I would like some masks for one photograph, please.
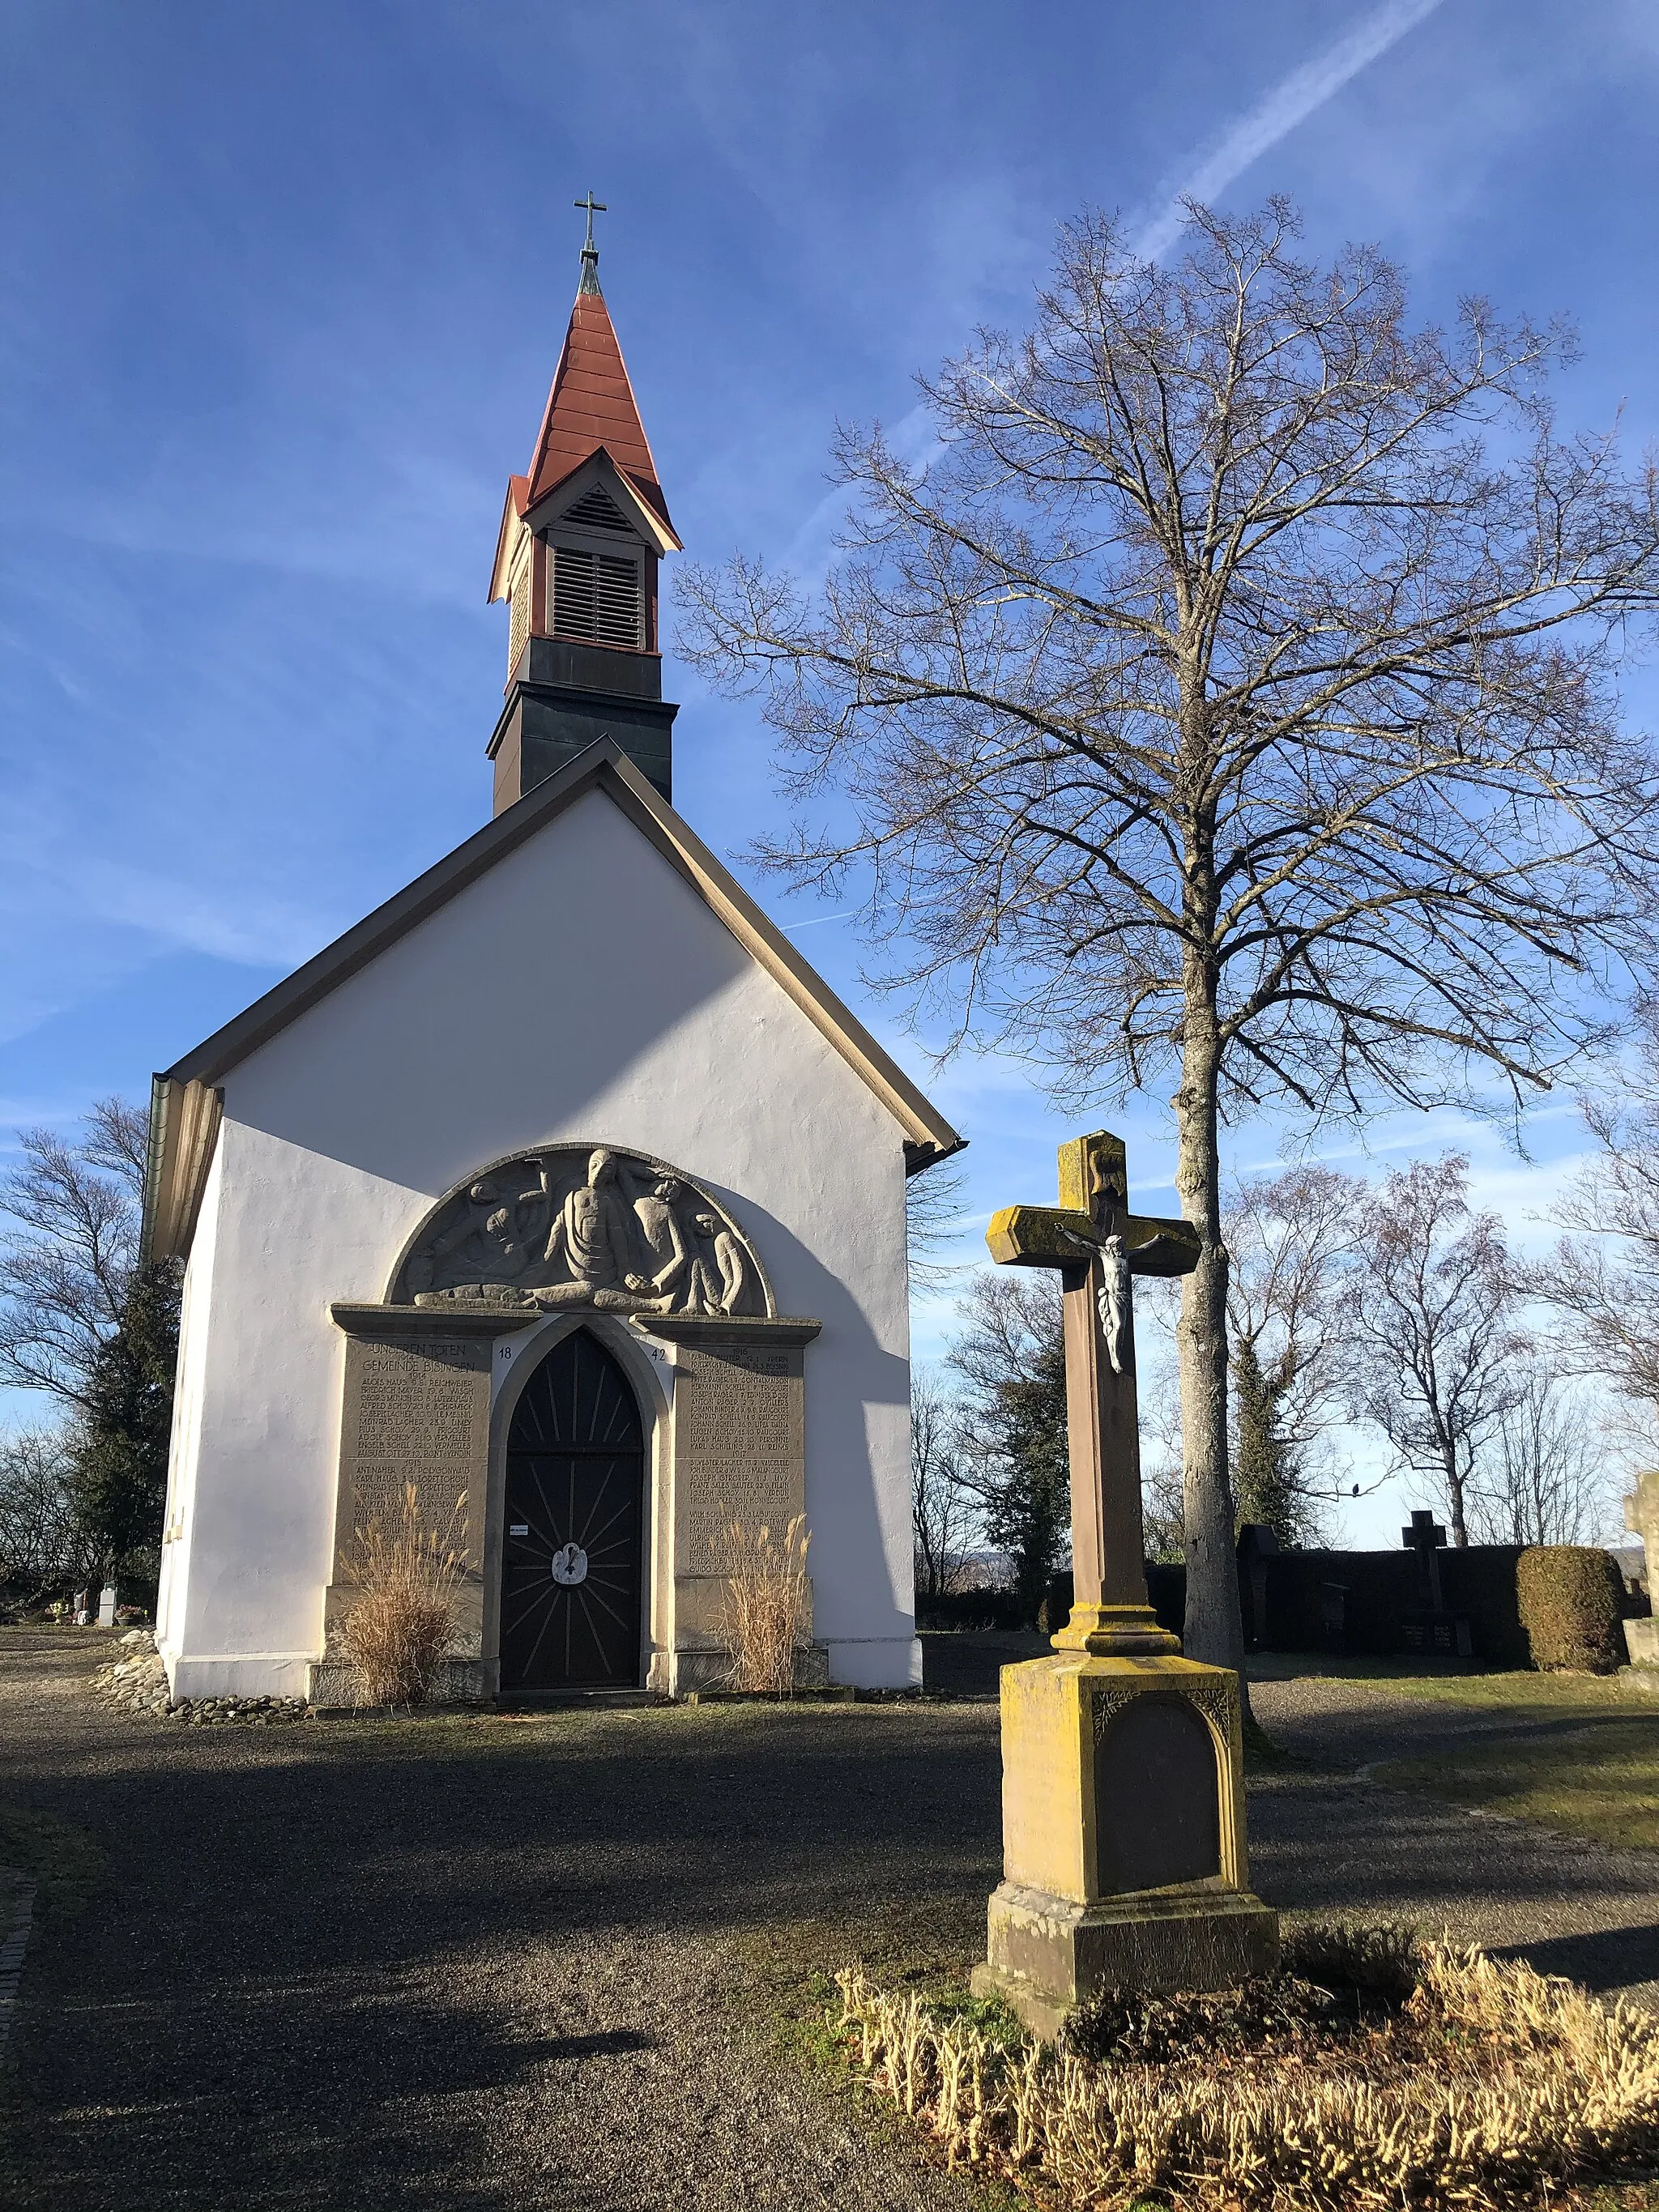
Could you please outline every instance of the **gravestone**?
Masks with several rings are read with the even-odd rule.
[[[1266,1650],[1268,1641],[1268,1560],[1279,1555],[1281,1549],[1277,1534],[1270,1525],[1249,1522],[1241,1527],[1237,1545],[1242,1608],[1247,1649]]]
[[[1130,1214],[1124,1145],[1097,1132],[1060,1148],[1059,1207],[1010,1207],[993,1218],[987,1243],[999,1263],[1058,1267],[1062,1285],[1071,1480],[1073,1605],[1051,1656],[1002,1669],[1004,1880],[989,1900],[987,1961],[974,1972],[975,1992],[1004,1998],[1039,2036],[1053,2036],[1070,2009],[1109,1988],[1223,1989],[1271,1967],[1278,1955],[1278,1917],[1248,1890],[1238,1680],[1231,1671],[1188,1661],[1152,1611],[1145,1573],[1133,1316],[1133,1277],[1188,1273],[1198,1260],[1198,1235],[1188,1224]]]
[[[1654,1563],[1659,1557],[1659,1471],[1649,1471],[1639,1476],[1635,1491],[1624,1499],[1625,1526],[1642,1537],[1650,1594],[1654,1588]],[[1626,1619],[1623,1625],[1633,1685],[1659,1693],[1659,1618]]]
[[[1428,1510],[1418,1509],[1412,1512],[1409,1524],[1401,1530],[1401,1543],[1418,1555],[1420,1578],[1418,1606],[1402,1618],[1401,1632],[1404,1650],[1413,1655],[1470,1656],[1474,1649],[1471,1623],[1445,1607],[1438,1551],[1446,1545],[1448,1533]]]

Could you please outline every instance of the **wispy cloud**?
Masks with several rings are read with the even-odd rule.
[[[1383,0],[1340,39],[1275,85],[1217,140],[1146,221],[1134,246],[1142,258],[1155,260],[1170,249],[1186,223],[1184,199],[1211,203],[1246,169],[1439,7],[1443,0]]]

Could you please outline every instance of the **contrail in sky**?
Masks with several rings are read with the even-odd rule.
[[[1225,132],[1143,228],[1133,249],[1144,259],[1155,260],[1170,249],[1188,220],[1180,201],[1185,197],[1209,204],[1250,165],[1438,8],[1443,0],[1384,0],[1333,46],[1282,79]]]

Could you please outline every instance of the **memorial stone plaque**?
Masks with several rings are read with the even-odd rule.
[[[1191,1704],[1153,1694],[1135,1697],[1106,1726],[1094,1767],[1100,1873],[1103,1890],[1121,1893],[1216,1878],[1221,1872],[1218,1758],[1212,1730]]]
[[[779,1532],[805,1508],[804,1404],[800,1352],[787,1346],[723,1344],[680,1348],[675,1412],[675,1462],[679,1559],[692,1573],[711,1571],[716,1547],[733,1521]]]
[[[482,1552],[483,1491],[489,1437],[491,1344],[486,1338],[426,1334],[416,1341],[349,1340],[343,1413],[340,1509],[337,1527],[337,1575],[360,1530],[376,1519],[387,1529],[401,1517],[406,1487],[414,1486],[423,1524],[441,1538],[451,1536],[476,1567]]]

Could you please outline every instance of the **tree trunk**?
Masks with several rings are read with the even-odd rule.
[[[1449,1449],[1443,1455],[1449,1505],[1449,1516],[1452,1546],[1458,1549],[1468,1549],[1468,1539],[1464,1507],[1464,1483],[1456,1466],[1456,1445],[1455,1438]]]
[[[1178,1134],[1177,1184],[1184,1218],[1200,1233],[1201,1254],[1196,1268],[1185,1278],[1177,1340],[1183,1443],[1183,1501],[1187,1575],[1184,1644],[1188,1657],[1243,1671],[1243,1645],[1228,1468],[1227,1254],[1222,1240],[1219,1191],[1218,1085],[1219,1052],[1212,978],[1189,971],[1182,1085],[1175,1097]]]

